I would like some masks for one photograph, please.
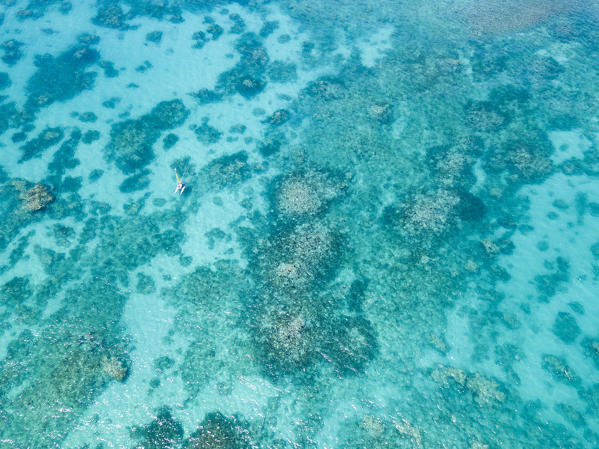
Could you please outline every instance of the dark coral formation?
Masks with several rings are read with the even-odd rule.
[[[257,331],[255,337],[256,343],[260,349],[261,360],[268,373],[275,378],[281,374],[300,372],[315,362],[317,356],[319,337],[318,320],[307,310],[288,308],[281,308],[277,309],[273,308],[264,311],[259,318]]]
[[[281,125],[285,123],[289,120],[290,116],[290,111],[283,109],[281,109],[274,112],[266,118],[265,123],[273,126],[277,126]]]
[[[182,425],[174,419],[168,407],[164,407],[159,410],[155,419],[141,429],[137,430],[135,434],[140,437],[141,441],[137,447],[145,449],[175,449],[179,447],[183,437],[184,433]]]
[[[216,190],[236,185],[248,179],[251,175],[252,170],[248,160],[248,154],[244,151],[220,157],[213,160],[202,169],[203,181],[207,188]]]
[[[207,117],[202,120],[202,124],[194,128],[194,132],[198,140],[199,141],[206,145],[214,144],[218,142],[223,134],[223,133],[214,127],[208,124],[209,119]]]
[[[47,54],[36,57],[35,62],[37,70],[29,79],[26,87],[28,95],[26,109],[34,111],[58,101],[70,100],[84,90],[92,89],[96,73],[88,70],[89,66],[97,62],[100,54],[88,44],[79,44],[56,56]]]
[[[45,331],[35,336],[29,330],[23,331],[8,347],[8,358],[0,362],[0,374],[3,379],[0,402],[7,413],[0,416],[0,427],[5,438],[9,438],[20,445],[59,446],[66,433],[62,430],[70,426],[72,421],[90,405],[97,394],[113,379],[123,380],[122,372],[125,368],[125,343],[118,335],[119,330],[113,318],[121,313],[126,298],[97,280],[84,287],[67,291],[69,303],[47,319]],[[26,431],[34,421],[47,431],[33,433]],[[19,393],[9,400],[6,396],[7,391],[19,387]],[[116,360],[120,368],[110,367]],[[70,326],[64,326],[64,322],[70,322]],[[7,420],[12,417],[9,425]]]
[[[14,179],[0,185],[1,198],[0,209],[4,218],[0,223],[0,250],[4,250],[9,243],[17,236],[23,227],[39,218],[44,208],[54,201],[54,197],[49,191],[47,187],[41,184],[35,185],[24,180],[18,179]]]
[[[35,157],[40,157],[44,151],[61,141],[64,135],[64,130],[61,128],[46,128],[35,138],[28,141],[21,148],[23,154],[20,159],[20,163],[31,159]]]
[[[101,0],[98,3],[97,15],[91,20],[95,25],[108,28],[121,30],[125,31],[131,29],[137,28],[129,23],[133,18],[146,16],[154,18],[159,20],[166,19],[173,23],[179,23],[183,21],[180,6],[166,2],[156,2],[138,1],[124,2],[125,9],[117,2],[109,0]]]
[[[111,140],[104,150],[107,158],[115,162],[118,168],[122,170],[126,175],[142,169],[150,163],[154,158],[153,146],[163,131],[179,127],[185,120],[189,113],[181,100],[172,100],[159,103],[150,113],[144,115],[138,119],[131,119],[112,125],[110,136]]]
[[[234,68],[220,75],[216,88],[217,92],[222,92],[228,95],[237,93],[246,98],[251,98],[258,94],[264,89],[266,82],[264,78],[269,60],[269,56],[261,43],[261,39],[253,33],[246,33],[240,37],[236,45],[236,50],[240,53],[241,58]]]
[[[105,4],[99,7],[97,13],[96,17],[93,18],[93,23],[99,26],[118,29],[126,29],[129,27],[125,22],[129,18],[118,4],[112,4],[109,2],[105,2]]]
[[[2,49],[4,53],[1,59],[8,65],[11,66],[15,65],[23,56],[24,54],[22,50],[24,43],[13,39],[0,43],[0,49]]]
[[[146,39],[149,43],[150,42],[158,44],[162,40],[163,32],[161,31],[153,31],[148,33],[147,32]]]
[[[207,414],[199,426],[183,443],[183,449],[249,449],[256,446],[252,440],[246,425],[239,416],[227,417],[219,412],[213,412]]]
[[[4,72],[0,72],[0,90],[1,90],[5,89],[11,85],[11,81],[9,77],[8,73]]]

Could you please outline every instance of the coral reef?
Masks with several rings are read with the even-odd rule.
[[[163,141],[163,145],[165,150],[169,150],[171,148],[179,141],[179,137],[173,133],[169,133],[164,137]]]
[[[132,119],[113,125],[111,131],[111,140],[105,151],[110,159],[114,159],[117,166],[125,173],[131,173],[149,164],[154,157],[152,145],[159,137],[160,131],[147,125],[144,121]]]
[[[263,365],[271,376],[276,377],[282,374],[300,372],[314,362],[317,353],[319,336],[318,321],[306,310],[292,308],[284,309],[268,309],[259,317],[258,330],[255,336],[257,344],[260,350]]]
[[[285,123],[289,120],[290,116],[290,111],[283,109],[279,109],[273,113],[265,119],[265,123],[266,123],[272,126],[279,126]]]
[[[183,380],[186,390],[192,398],[204,391],[209,384],[226,383],[229,376],[239,375],[246,376],[253,372],[252,361],[245,356],[248,352],[246,344],[248,337],[246,328],[240,324],[242,321],[241,314],[246,312],[244,303],[247,295],[252,289],[252,284],[246,273],[233,262],[220,261],[216,265],[214,270],[208,267],[199,267],[181,278],[175,287],[167,291],[167,296],[179,311],[177,317],[177,329],[189,336],[192,341],[184,353],[183,359],[177,371]]]
[[[5,304],[12,307],[27,300],[31,296],[32,292],[29,279],[21,277],[13,277],[12,279],[3,284],[0,288],[0,293]]]
[[[408,195],[397,205],[387,207],[383,213],[383,222],[401,235],[410,240],[431,240],[439,238],[455,226],[459,220],[458,207],[461,201],[460,197],[456,192],[446,189],[438,189],[430,191],[416,192]]]
[[[8,73],[4,72],[0,72],[0,90],[1,90],[5,89],[11,85],[11,81],[9,77]]]
[[[556,380],[567,384],[574,385],[578,385],[581,381],[580,377],[570,368],[565,359],[549,354],[545,354],[542,359],[542,367]]]
[[[54,196],[48,191],[47,187],[41,184],[37,184],[30,189],[26,191],[23,197],[25,207],[28,211],[33,212],[38,211],[46,207],[47,205],[55,200]]]
[[[326,209],[330,202],[341,196],[346,189],[347,185],[340,177],[320,169],[313,168],[300,171],[275,179],[273,183],[273,205],[279,215],[288,219],[296,220],[314,216]]]
[[[110,357],[104,356],[101,362],[101,368],[104,374],[109,377],[117,381],[123,381],[126,377],[128,373],[128,368],[122,361],[115,357]]]
[[[224,29],[219,25],[214,23],[208,26],[206,32],[211,35],[212,40],[218,40],[218,38],[224,33]]]
[[[90,144],[100,139],[100,132],[96,130],[87,130],[83,135],[81,139],[82,143],[86,144]]]
[[[96,76],[95,72],[87,71],[88,67],[97,62],[100,56],[96,50],[87,45],[78,44],[55,57],[48,54],[36,56],[35,63],[37,70],[28,80],[26,86],[28,97],[25,108],[34,112],[57,101],[63,101],[70,100],[84,90],[92,88]]]
[[[356,421],[346,422],[342,434],[344,437],[342,447],[350,449],[356,449],[370,447],[394,449],[413,448],[427,447],[423,443],[424,438],[423,431],[417,425],[410,423],[406,418],[396,419],[390,419],[386,417],[379,417],[369,414],[363,416]]]
[[[203,119],[202,124],[194,128],[194,132],[198,140],[199,141],[206,145],[214,144],[218,142],[223,134],[222,132],[208,124],[208,119],[207,117]]]
[[[304,95],[327,101],[334,100],[339,100],[345,97],[347,91],[345,85],[340,79],[332,77],[322,77],[308,84],[302,93]]]
[[[183,439],[184,431],[182,425],[172,417],[171,410],[167,407],[162,407],[158,412],[155,419],[141,429],[134,429],[134,435],[141,439],[140,443],[135,447],[146,449],[177,449]]]
[[[98,9],[96,17],[94,17],[92,21],[95,25],[117,29],[126,29],[129,27],[125,21],[129,18],[118,4],[112,4],[106,1],[105,4]]]
[[[204,88],[190,94],[192,97],[198,101],[200,105],[203,105],[212,103],[216,103],[222,101],[223,95],[214,91]]]
[[[465,372],[459,368],[451,367],[440,367],[435,369],[431,372],[431,376],[433,380],[445,388],[449,388],[454,381],[458,387],[464,387],[466,383],[467,376]]]
[[[386,124],[393,122],[393,111],[391,106],[389,103],[378,101],[368,106],[367,111],[368,116],[379,123]]]
[[[86,285],[67,291],[69,302],[46,320],[44,330],[35,336],[28,330],[21,333],[18,338],[9,344],[8,357],[0,362],[0,376],[3,380],[0,405],[6,413],[0,418],[0,428],[4,438],[10,438],[18,446],[56,447],[60,445],[72,423],[93,401],[97,394],[102,391],[108,380],[102,368],[103,358],[125,357],[126,342],[119,336],[120,331],[114,318],[122,313],[125,298],[102,282],[92,281]],[[28,431],[33,424],[44,431],[32,433]],[[10,399],[5,395],[12,390]]]
[[[236,50],[240,53],[241,57],[240,61],[229,71],[222,73],[219,77],[216,88],[217,92],[222,92],[223,94],[230,95],[237,93],[246,98],[252,98],[263,90],[266,84],[264,79],[269,61],[269,57],[266,51],[261,44],[261,39],[256,35],[252,33],[246,33],[240,37],[236,45]]]
[[[461,393],[467,391],[471,392],[473,400],[480,406],[494,405],[506,401],[506,394],[502,391],[499,383],[478,373],[469,374],[458,368],[447,366],[442,366],[434,369],[431,373],[432,379],[444,389],[448,389],[452,388]]]
[[[287,63],[283,61],[278,60],[272,62],[269,67],[267,71],[268,78],[273,82],[278,83],[289,83],[297,81],[297,69],[296,64],[292,63]]]
[[[158,139],[162,131],[179,127],[185,120],[189,113],[181,100],[163,101],[157,105],[147,114],[137,119],[130,119],[112,125],[110,134],[111,140],[104,150],[107,158],[113,161],[126,175],[142,169],[154,159],[153,145]]]
[[[2,46],[11,77],[0,75],[0,130],[8,147],[20,148],[25,164],[0,170],[1,311],[0,333],[9,341],[0,367],[0,436],[17,447],[57,447],[73,445],[64,438],[85,415],[99,433],[104,422],[91,408],[108,384],[118,390],[131,371],[142,376],[146,367],[131,365],[123,313],[125,301],[166,300],[172,326],[159,344],[169,345],[150,355],[149,377],[141,380],[153,403],[181,386],[183,409],[161,409],[136,432],[138,448],[276,447],[411,448],[418,447],[497,448],[526,442],[530,447],[599,447],[595,416],[599,413],[599,388],[588,375],[599,366],[599,345],[585,315],[592,313],[583,288],[568,292],[569,283],[583,284],[599,276],[597,238],[587,241],[580,261],[548,233],[534,206],[549,194],[547,219],[575,243],[599,215],[599,206],[590,191],[599,171],[596,113],[597,32],[592,21],[597,9],[576,2],[566,11],[554,1],[490,2],[477,8],[472,0],[419,5],[361,0],[284,0],[272,14],[268,2],[99,0],[91,21],[127,44],[132,37],[148,50],[179,51],[163,47],[183,20],[190,21],[181,44],[196,58],[222,56],[227,67],[213,86],[189,88],[191,98],[162,102],[137,116],[122,93],[105,93],[101,120],[92,112],[70,114],[72,128],[48,128],[41,107],[71,99],[94,84],[95,73],[122,77],[130,92],[143,93],[163,68],[154,61],[103,61],[93,47],[100,39],[92,34],[79,35],[75,47],[36,58],[36,71],[26,84],[27,105],[12,98],[22,84],[11,72],[27,68],[33,49],[26,31]],[[174,166],[190,183],[185,195],[174,203],[149,191],[152,162]],[[8,21],[40,18],[50,7],[68,12],[71,4],[58,0],[1,1]],[[117,166],[123,203],[101,203],[97,180]],[[76,158],[95,149],[99,134],[100,129],[108,166],[91,167]],[[7,175],[49,162],[38,185]],[[184,432],[178,413],[191,413],[202,406],[199,428]],[[516,274],[522,248],[547,259]],[[557,346],[544,355],[526,341],[532,335],[548,336]],[[202,163],[184,152],[189,138],[210,149]],[[212,115],[237,103],[250,113],[239,118]],[[89,109],[78,104],[53,105],[64,115]],[[187,99],[197,110],[191,126],[178,130],[188,119]],[[558,187],[563,180],[576,191],[570,197]],[[222,206],[223,216],[196,214]],[[46,28],[49,42],[64,35]],[[233,414],[243,406],[249,423]],[[219,53],[234,40],[234,51]],[[285,12],[300,20],[286,23]],[[248,391],[248,403],[237,402]]]
[[[524,180],[528,182],[539,182],[545,179],[553,170],[552,163],[548,156],[552,153],[552,148],[546,137],[539,136],[534,142],[530,142],[519,140],[506,142],[500,146],[495,148],[486,166],[489,170],[496,171],[501,171],[506,170],[510,173],[512,181],[516,181]]]
[[[272,240],[265,243],[265,248],[261,249],[265,257],[259,263],[264,267],[262,275],[269,286],[289,291],[304,291],[308,289],[316,282],[322,282],[327,279],[335,268],[341,256],[341,238],[338,232],[323,221],[317,221],[298,225],[289,232],[275,235]]]
[[[592,359],[596,367],[599,369],[599,340],[592,338],[585,337],[581,343],[584,350],[585,356],[586,356]]]
[[[23,53],[22,48],[24,43],[13,39],[0,43],[0,49],[2,49],[4,53],[1,59],[5,63],[10,66],[15,64],[23,57]]]
[[[213,189],[218,190],[227,187],[234,186],[248,179],[251,175],[252,169],[248,162],[248,154],[244,150],[231,155],[223,156],[215,159],[200,170],[205,179],[206,189]]]
[[[471,32],[478,35],[499,34],[522,31],[541,25],[553,16],[558,14],[565,7],[558,1],[526,0],[518,3],[508,3],[496,1],[491,1],[482,6],[470,1],[460,8],[456,8],[457,19],[472,31]]]
[[[162,40],[163,32],[161,31],[153,31],[146,34],[146,41],[158,44]]]
[[[577,323],[576,320],[572,314],[565,312],[559,312],[554,322],[552,329],[553,333],[562,341],[567,344],[573,343],[577,339],[581,332],[580,328]]]
[[[227,417],[218,412],[213,412],[206,415],[196,431],[193,432],[183,443],[183,449],[249,449],[257,446],[252,440],[246,425],[239,416]]]
[[[35,138],[30,140],[21,147],[23,154],[19,161],[24,162],[36,157],[40,157],[43,152],[60,141],[64,135],[64,129],[56,127],[58,128],[47,128],[40,132],[40,134]]]
[[[18,179],[14,179],[0,185],[0,212],[2,212],[4,220],[0,220],[0,250],[4,250],[9,243],[16,237],[23,228],[34,219],[38,218],[40,214],[32,214],[29,210],[25,201],[28,190],[32,189],[34,185],[23,180]]]
[[[365,319],[360,317],[356,318],[345,316],[340,316],[335,322],[331,323],[333,334],[327,341],[321,344],[321,351],[328,356],[333,363],[336,369],[344,375],[353,374],[359,374],[363,373],[368,363],[375,357],[378,352],[378,341],[374,330],[370,322]]]
[[[17,109],[14,102],[0,104],[0,135],[7,131],[10,128],[16,128],[20,126],[23,122],[23,118]]]
[[[98,118],[96,114],[90,111],[83,113],[79,115],[79,120],[82,122],[87,123],[91,123],[96,122]]]
[[[474,396],[475,401],[481,406],[486,405],[495,401],[503,402],[507,396],[499,390],[499,384],[491,379],[484,377],[477,373],[473,376],[471,376],[467,379],[466,384],[467,389],[471,391]]]

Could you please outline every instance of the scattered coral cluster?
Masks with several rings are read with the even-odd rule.
[[[163,344],[173,351],[154,360],[147,401],[172,377],[183,385],[184,405],[167,404],[131,431],[138,448],[326,447],[326,432],[336,428],[339,448],[461,447],[475,449],[514,446],[583,448],[599,446],[599,386],[592,375],[599,368],[599,336],[588,330],[586,308],[575,299],[563,304],[557,299],[570,286],[579,263],[561,255],[549,233],[535,247],[546,255],[541,270],[527,281],[534,293],[517,299],[502,289],[514,273],[505,258],[517,250],[516,237],[534,232],[529,194],[559,176],[596,180],[599,172],[595,117],[597,110],[597,32],[587,24],[579,2],[566,11],[554,2],[489,3],[480,7],[466,0],[459,11],[439,4],[426,26],[412,20],[431,6],[413,8],[393,2],[339,1],[281,1],[281,10],[304,22],[310,34],[286,35],[280,23],[265,20],[260,31],[222,2],[99,1],[91,23],[127,38],[142,17],[165,25],[141,35],[145,45],[161,50],[170,27],[206,13],[186,42],[194,53],[232,38],[234,59],[211,87],[199,86],[191,95],[202,112],[189,124],[192,108],[179,98],[160,102],[138,118],[123,115],[112,123],[103,156],[126,176],[119,189],[131,197],[122,210],[80,194],[84,178],[73,173],[84,148],[93,149],[101,134],[89,126],[101,120],[94,111],[72,113],[77,127],[36,127],[35,119],[43,109],[94,88],[98,69],[108,79],[120,75],[112,62],[101,59],[96,34],[82,34],[68,50],[34,57],[34,73],[25,83],[25,105],[0,97],[0,131],[20,152],[19,165],[48,161],[47,172],[35,181],[11,178],[0,169],[0,275],[8,274],[0,285],[0,334],[10,340],[0,366],[0,437],[18,447],[58,447],[107,387],[127,387],[137,368],[132,354],[143,342],[131,342],[123,318],[126,302],[136,295],[167,301],[176,314]],[[191,154],[166,163],[195,177],[181,202],[172,204],[144,189],[150,184],[150,166],[163,151],[178,151],[179,127],[187,126],[200,147],[239,142],[230,153],[216,155],[200,166]],[[249,137],[250,124],[240,119],[219,130],[208,110],[217,103],[260,101],[274,84],[300,81],[295,98],[280,94],[271,110],[253,109],[260,136]],[[384,22],[399,27],[385,38],[388,47],[372,65],[358,50],[346,52],[334,33],[341,22],[351,38]],[[566,202],[557,193],[546,216],[549,224],[568,213],[576,233],[599,215],[599,203],[586,193]],[[209,204],[211,213],[230,200],[243,211],[231,223],[186,235],[185,228]],[[9,37],[0,44],[5,72],[0,72],[2,94],[20,79],[11,72],[25,60],[32,47]],[[15,12],[21,21],[36,20],[51,10],[69,15],[70,2],[33,0]],[[253,404],[255,416],[234,410],[239,389],[248,384],[271,392]],[[578,157],[555,145],[555,133],[576,133],[590,142]],[[195,239],[205,238],[208,249],[233,260],[240,249],[242,261],[221,259],[198,266]],[[537,331],[556,339],[534,355],[520,341]],[[269,44],[298,43],[297,60],[275,60]],[[585,255],[593,263],[580,282],[599,278],[599,244],[595,239]],[[555,399],[522,389],[536,376],[558,394]],[[40,266],[39,276],[9,271],[16,266]],[[239,2],[234,9],[266,11],[260,2]],[[204,410],[189,429],[179,414]],[[221,409],[202,403],[211,393],[223,401]],[[99,168],[85,175],[91,185],[104,175]],[[105,100],[104,108],[115,109],[119,98]],[[528,324],[539,316],[546,320],[536,328]],[[460,337],[469,341],[465,348],[454,348]],[[153,66],[149,61],[137,69],[140,73]],[[175,277],[164,260],[173,261]]]

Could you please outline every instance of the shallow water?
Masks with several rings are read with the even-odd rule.
[[[177,1],[116,0],[104,1],[0,0],[0,448],[599,448],[599,145],[599,5],[595,2],[462,0],[434,2],[381,0]],[[175,194],[175,169],[187,187],[182,195]]]

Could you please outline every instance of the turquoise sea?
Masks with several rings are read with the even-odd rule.
[[[219,449],[396,449],[599,448],[599,1],[585,0],[0,0],[0,449]],[[186,189],[175,193],[178,176]]]

